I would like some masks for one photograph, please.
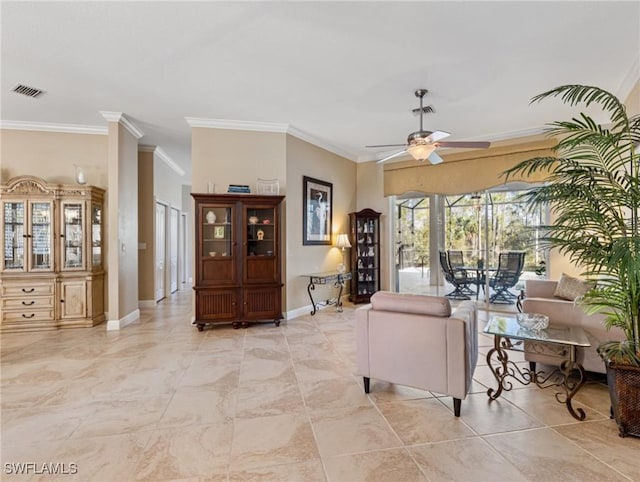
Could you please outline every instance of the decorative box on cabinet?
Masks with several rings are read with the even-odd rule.
[[[282,316],[281,248],[280,243],[280,206],[285,196],[264,196],[245,194],[208,194],[192,193],[195,203],[195,234],[196,282],[194,288],[196,295],[195,324],[201,332],[206,324],[223,323],[232,323],[235,328],[246,326],[253,321],[274,321],[278,327]]]
[[[104,321],[104,273],[102,243],[102,215],[105,191],[97,187],[50,184],[36,176],[19,176],[0,187],[0,204],[2,211],[0,215],[0,247],[2,254],[0,261],[0,291],[2,298],[0,313],[0,332],[48,330],[66,327],[82,327],[93,326]]]
[[[380,213],[370,209],[363,210],[349,214],[350,220],[351,253],[350,266],[352,274],[350,295],[349,300],[354,303],[368,303],[372,294],[380,290]]]

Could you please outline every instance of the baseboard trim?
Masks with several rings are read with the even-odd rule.
[[[297,317],[306,315],[310,314],[312,310],[312,305],[308,305],[288,311],[284,313],[285,319],[285,320],[289,320],[297,318]]]
[[[120,319],[116,320],[107,320],[107,331],[119,330],[123,328],[127,325],[140,318],[140,311],[141,310],[137,309]]]

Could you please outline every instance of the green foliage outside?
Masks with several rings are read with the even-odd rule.
[[[489,232],[489,257],[487,266],[497,266],[498,254],[505,251],[525,251],[525,269],[533,271],[539,268],[541,261],[544,261],[544,253],[538,247],[537,241],[538,233],[535,227],[542,224],[542,209],[530,212],[525,202],[519,199],[520,192],[491,192],[488,212]],[[473,265],[485,257],[485,197],[482,193],[479,200],[469,196],[447,196],[445,202],[445,214],[444,223],[445,243],[443,250],[462,250],[467,263]],[[399,201],[401,205],[397,236],[398,251],[402,245],[402,267],[414,265],[420,266],[423,260],[425,266],[429,266],[429,243],[430,237],[429,220],[430,212],[428,198],[414,208],[407,200]]]

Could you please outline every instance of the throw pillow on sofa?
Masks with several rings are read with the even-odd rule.
[[[564,273],[563,273],[555,289],[554,296],[560,298],[573,301],[583,296],[596,285],[594,282],[586,281],[572,277]]]

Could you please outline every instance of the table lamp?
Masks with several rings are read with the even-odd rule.
[[[344,255],[345,248],[351,248],[352,246],[350,242],[347,234],[341,233],[343,234],[338,234],[336,242],[336,247],[340,248],[342,256],[342,261],[337,267],[337,272],[344,273],[346,269]]]

